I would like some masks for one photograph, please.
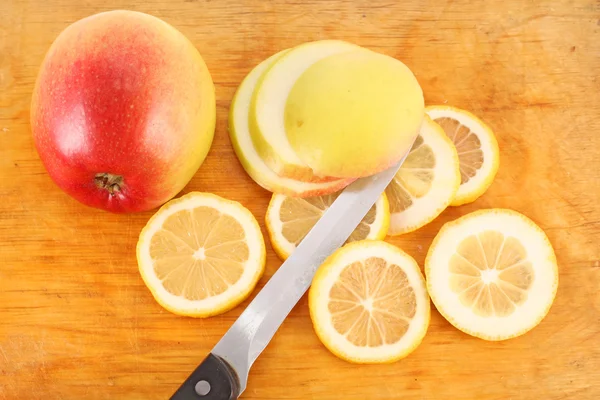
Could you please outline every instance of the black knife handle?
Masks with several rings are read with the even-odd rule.
[[[224,360],[210,353],[180,387],[171,398],[171,400],[233,400],[238,399],[239,394],[239,380],[233,368]]]

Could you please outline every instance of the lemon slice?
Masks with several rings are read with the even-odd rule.
[[[443,212],[452,201],[460,185],[461,180],[458,155],[453,144],[438,124],[425,117],[418,136],[401,168],[385,191],[389,200],[391,217],[388,234],[397,235],[413,231],[429,223]]]
[[[438,123],[455,144],[460,162],[461,184],[451,205],[456,206],[472,202],[481,196],[491,185],[499,167],[499,151],[497,141],[492,131],[485,123],[469,112],[448,106],[431,106],[426,108],[426,112],[434,121]]]
[[[335,192],[340,190],[350,183],[353,179],[344,179],[325,182],[305,182],[279,176],[274,171],[270,169],[260,156],[254,146],[249,129],[249,112],[252,95],[259,79],[267,69],[289,50],[283,50],[264,61],[254,68],[243,81],[238,88],[231,105],[229,117],[229,133],[234,150],[244,169],[253,180],[268,191],[299,197],[316,196]]]
[[[273,194],[266,213],[266,225],[272,246],[280,258],[284,260],[288,258],[298,245],[339,195],[339,192],[334,194],[305,198],[296,198],[278,194]],[[383,193],[351,235],[347,242],[369,239],[382,239],[386,236],[389,224],[389,207],[387,197]]]
[[[558,287],[558,271],[554,251],[544,232],[528,218],[512,210],[500,209],[489,209],[471,213],[445,225],[440,231],[430,248],[426,259],[425,270],[430,295],[439,312],[452,324],[460,330],[474,336],[488,340],[504,340],[524,334],[539,324],[548,312],[553,302]]]
[[[249,295],[264,272],[265,262],[265,246],[259,225],[253,215],[240,204],[212,194],[193,192],[165,204],[148,222],[141,232],[137,246],[137,259],[142,278],[159,304],[175,314],[198,317],[213,316],[229,310],[241,302]]]
[[[359,241],[347,245],[337,251],[318,269],[309,292],[309,304],[310,314],[317,336],[330,351],[342,359],[357,363],[389,363],[405,357],[420,344],[427,330],[430,319],[430,302],[419,266],[411,257],[396,247],[381,241]]]

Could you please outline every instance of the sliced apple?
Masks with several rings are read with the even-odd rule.
[[[380,172],[395,164],[410,149],[424,118],[424,102],[422,90],[417,80],[408,67],[397,59],[378,53],[363,49],[355,51],[339,53],[311,63],[295,81],[291,90],[286,87],[282,91],[287,95],[285,101],[280,104],[280,98],[274,96],[269,104],[277,110],[276,118],[269,119],[268,113],[261,119],[270,122],[269,128],[260,131],[275,134],[271,127],[280,128],[279,112],[281,104],[285,103],[283,131],[287,133],[287,140],[277,137],[278,148],[282,148],[300,159],[296,164],[305,164],[318,174],[340,177],[364,177]],[[288,84],[284,79],[271,79],[268,87],[277,83]],[[287,68],[282,59],[275,67]],[[287,58],[293,56],[291,51]]]
[[[277,174],[281,176],[309,182],[338,180],[332,175],[328,176],[312,170],[308,165],[299,158],[290,144],[286,134],[284,117],[288,96],[300,76],[312,65],[322,59],[335,54],[360,50],[359,46],[342,41],[332,40],[323,40],[300,45],[292,49],[273,63],[259,80],[251,102],[249,119],[251,136],[257,151],[266,164]]]
[[[254,146],[249,130],[248,119],[252,95],[259,79],[268,68],[289,51],[285,50],[272,56],[254,68],[241,83],[235,95],[230,109],[229,120],[229,134],[236,154],[246,172],[254,181],[267,190],[277,193],[298,197],[306,197],[323,195],[333,193],[340,190],[353,181],[353,179],[342,179],[319,183],[304,182],[279,176],[262,160]]]

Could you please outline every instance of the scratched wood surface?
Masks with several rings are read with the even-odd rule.
[[[59,190],[48,177],[34,149],[28,120],[32,85],[46,49],[63,28],[80,18],[106,9],[125,8],[148,12],[169,22],[186,34],[203,54],[216,84],[218,115],[216,137],[208,158],[184,191],[209,191],[244,203],[262,223],[270,195],[250,180],[234,156],[226,130],[227,111],[236,87],[251,68],[272,53],[304,41],[328,38],[341,38],[393,55],[408,64],[421,82],[428,104],[445,103],[470,109],[493,126],[501,147],[501,165],[496,181],[484,197],[470,205],[446,210],[437,220],[417,232],[392,240],[422,263],[428,247],[442,223],[483,207],[508,207],[523,212],[545,229],[555,248],[560,266],[560,284],[556,301],[546,319],[528,335],[502,343],[488,343],[460,333],[434,312],[429,332],[421,346],[405,360],[386,366],[352,366],[332,356],[318,341],[311,327],[305,297],[301,300],[253,368],[244,399],[600,399],[600,181],[600,3],[592,0],[539,2],[515,0],[477,2],[412,0],[383,2],[342,0],[290,2],[193,0],[179,1],[80,1],[76,0],[30,1],[2,0],[0,4],[0,399],[165,399],[170,395],[242,311],[247,302],[222,316],[204,320],[177,317],[156,305],[137,272],[134,249],[138,234],[151,214],[113,215],[80,205]],[[281,264],[269,247],[267,268],[261,287]]]

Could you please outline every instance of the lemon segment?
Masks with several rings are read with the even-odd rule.
[[[236,306],[249,295],[264,272],[266,254],[264,241],[258,224],[251,212],[240,204],[209,193],[194,192],[166,203],[148,222],[141,232],[137,246],[137,259],[141,276],[158,303],[168,310],[179,315],[199,317],[206,317],[222,313]]]
[[[388,234],[393,235],[398,235],[413,231],[427,224],[441,214],[453,200],[460,185],[459,159],[455,147],[438,124],[432,121],[429,117],[425,117],[418,136],[402,166],[386,189],[386,193],[390,204],[390,226]]]
[[[454,107],[446,106],[426,106],[426,112],[433,120],[439,124],[453,142],[457,150],[460,163],[461,184],[451,205],[456,206],[472,202],[481,196],[492,184],[499,167],[499,150],[497,141],[492,130],[481,120],[471,113]]]
[[[273,195],[269,204],[265,218],[267,229],[272,246],[279,257],[283,260],[287,259],[316,223],[339,195],[339,192],[334,194],[305,198],[296,198],[277,194]],[[369,239],[375,240],[385,238],[388,230],[390,217],[388,201],[386,195],[382,194],[351,235],[347,242]]]
[[[558,286],[558,269],[554,251],[545,233],[531,220],[515,211],[503,209],[489,209],[474,212],[444,225],[432,243],[426,259],[425,268],[429,293],[438,310],[447,320],[461,331],[486,340],[504,340],[524,334],[538,325],[548,312],[553,302]]]
[[[411,257],[396,247],[384,242],[367,240],[350,243],[338,250],[318,269],[309,292],[309,302],[310,314],[316,334],[324,345],[339,358],[353,363],[390,363],[407,356],[420,344],[427,330],[430,319],[430,302],[419,266]]]

